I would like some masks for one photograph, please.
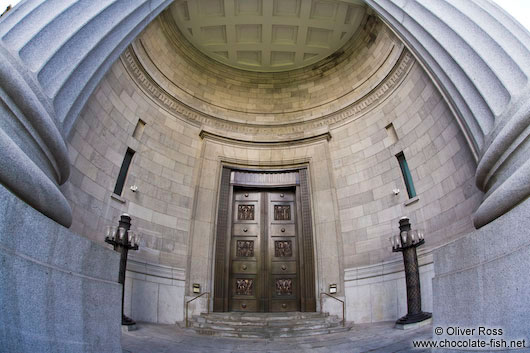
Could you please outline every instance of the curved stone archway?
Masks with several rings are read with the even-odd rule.
[[[67,180],[69,173],[68,155],[64,139],[69,133],[86,101],[103,76],[125,48],[162,10],[170,4],[172,0],[99,1],[95,2],[69,1],[60,4],[50,1],[27,0],[20,3],[0,20],[0,75],[3,119],[6,123],[2,125],[0,163],[3,171],[0,175],[0,182],[33,207],[64,226],[71,225],[71,209],[58,187]],[[18,183],[21,178],[26,183]]]

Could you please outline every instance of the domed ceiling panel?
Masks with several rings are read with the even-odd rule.
[[[171,7],[171,12],[179,29],[188,40],[206,55],[222,63],[241,69],[264,72],[286,71],[310,65],[328,56],[344,45],[358,29],[365,13],[366,8],[362,0],[177,0]]]

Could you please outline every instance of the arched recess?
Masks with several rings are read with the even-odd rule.
[[[70,226],[71,210],[58,188],[69,176],[69,165],[64,141],[88,97],[111,64],[140,31],[169,4],[171,0],[111,0],[99,2],[73,1],[62,2],[59,7],[52,1],[25,0],[0,20],[0,75],[3,124],[0,133],[0,165],[4,166],[0,175],[0,181],[31,206],[63,225]],[[526,129],[530,118],[530,47],[530,34],[500,8],[488,0],[457,1],[433,0],[428,2],[416,0],[365,0],[409,46],[432,75],[452,107],[479,161],[476,183],[486,194],[486,199],[475,215],[475,225],[479,227],[502,215],[530,194],[528,170],[530,166],[522,145],[529,133]],[[20,179],[26,180],[24,184],[16,182]]]
[[[64,140],[91,92],[112,63],[137,34],[172,1],[168,0],[47,1],[24,0],[0,20],[0,182],[30,206],[64,226],[70,226],[72,211],[57,186],[67,181],[69,173],[68,156]],[[407,44],[430,73],[454,111],[479,161],[475,182],[487,196],[475,215],[475,225],[480,228],[505,213],[509,217],[506,229],[513,234],[526,235],[521,219],[527,220],[527,213],[510,210],[530,195],[530,161],[527,154],[530,119],[530,34],[502,10],[488,0],[365,0]],[[521,313],[528,305],[515,305],[507,293],[494,293],[496,281],[490,280],[492,292],[477,294],[479,289],[469,292],[474,296],[468,300],[454,300],[454,295],[462,288],[454,287],[449,305],[439,302],[443,308],[454,307],[459,319],[464,309],[475,310],[479,299],[495,297],[495,305],[482,307],[489,308],[510,302],[510,316],[526,317]],[[467,278],[466,282],[457,282],[452,279],[462,271],[447,267],[448,276],[440,276],[435,287],[440,294],[449,293],[456,283],[484,283]],[[472,260],[468,249],[484,245],[477,232],[474,242],[463,247],[456,243],[450,258]],[[490,275],[500,281],[498,276],[519,275],[526,259],[522,258],[508,271],[500,271],[492,266]],[[33,221],[24,210],[11,215],[12,224],[20,227],[20,233],[28,232],[29,228],[20,226]],[[91,243],[78,240],[73,247],[83,254],[90,254]],[[499,243],[498,231],[490,231],[490,244]],[[8,195],[3,198],[15,205],[19,200]],[[114,287],[105,298],[113,297],[120,290]],[[501,245],[490,250],[508,253]],[[75,239],[75,235],[68,233],[62,239]],[[468,306],[461,310],[454,303]],[[117,323],[109,333],[119,330]],[[109,275],[105,283],[114,283]],[[495,261],[506,254],[499,253]],[[45,216],[39,220],[46,224]],[[42,243],[51,244],[48,238]],[[93,268],[85,265],[82,270]],[[42,227],[34,232],[42,233]],[[449,320],[447,325],[456,323]]]

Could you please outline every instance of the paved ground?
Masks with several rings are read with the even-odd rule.
[[[243,339],[216,337],[199,335],[189,329],[185,329],[172,325],[159,325],[144,323],[137,323],[138,330],[122,334],[122,344],[124,353],[171,353],[175,352],[198,353],[214,352],[218,353],[233,352],[283,352],[300,352],[336,352],[359,353],[363,352],[380,353],[405,352],[424,353],[431,352],[428,350],[412,349],[412,339],[430,339],[432,335],[432,325],[413,330],[402,331],[393,328],[394,322],[388,322],[367,325],[355,325],[352,331],[344,333],[296,338],[258,339]]]

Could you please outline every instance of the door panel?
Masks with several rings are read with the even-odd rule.
[[[297,272],[297,264],[293,262],[273,262],[272,265],[272,273],[275,274],[296,274]]]
[[[298,243],[296,220],[296,207],[294,191],[281,190],[277,191],[265,190],[259,192],[244,190],[234,190],[232,216],[232,224],[230,266],[230,311],[271,311],[275,312],[300,310]]]
[[[275,202],[279,201],[280,202],[285,201],[292,202],[295,200],[295,196],[294,192],[290,191],[282,192],[284,191],[279,191],[277,192],[272,192],[270,195],[270,201]]]
[[[299,311],[299,306],[297,296],[298,288],[296,275],[280,275],[272,274],[272,282],[274,285],[274,287],[270,289],[272,290],[272,297],[271,310],[272,312],[293,311]]]
[[[293,191],[269,192],[268,218],[267,220],[270,237],[268,239],[268,261],[270,270],[269,291],[271,300],[270,311],[296,311],[300,310],[298,284],[298,240],[296,236],[296,224],[295,195]]]
[[[256,262],[242,261],[233,261],[234,271],[234,273],[236,273],[257,274],[257,264]]]
[[[246,223],[240,224],[234,224],[233,227],[233,235],[238,236],[258,236],[260,231],[259,225],[255,224],[249,224],[247,221]]]
[[[260,228],[261,216],[260,194],[244,192],[235,194],[233,206],[232,219],[232,227],[230,265],[230,295],[229,308],[233,311],[257,311],[259,307],[259,299],[262,295],[263,285],[260,281],[258,274],[261,262],[261,256],[262,252]]]
[[[296,231],[295,224],[290,224],[282,223],[280,224],[271,224],[270,227],[270,235],[274,237],[275,236],[294,236],[296,235]]]

